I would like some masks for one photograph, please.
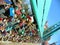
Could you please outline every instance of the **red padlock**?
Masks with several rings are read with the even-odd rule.
[[[35,33],[35,30],[32,30],[32,33]]]
[[[4,18],[0,18],[0,21],[4,20],[2,19]]]
[[[16,14],[18,15],[22,15],[21,14],[20,10],[16,10]]]
[[[19,25],[20,25],[21,28],[23,25],[23,23],[21,21]]]
[[[30,16],[28,14],[27,18],[30,20],[32,20]]]

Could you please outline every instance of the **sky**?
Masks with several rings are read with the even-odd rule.
[[[49,27],[60,21],[60,0],[52,0],[51,6],[49,12],[47,19],[48,21],[48,25]],[[51,36],[51,40],[48,42],[51,43],[56,42],[58,44],[56,45],[60,45],[59,42],[60,44],[60,30],[58,31],[53,35]]]
[[[52,0],[52,2],[49,12],[47,20],[48,20],[48,25],[50,26],[59,21],[60,17],[60,0]]]

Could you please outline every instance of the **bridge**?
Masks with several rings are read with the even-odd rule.
[[[46,40],[53,35],[56,31],[60,30],[60,22],[57,23],[50,27],[45,31],[44,30],[43,39]]]

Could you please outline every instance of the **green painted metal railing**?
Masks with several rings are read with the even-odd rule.
[[[44,27],[46,20],[46,19],[48,15],[49,10],[52,0],[29,0],[31,1],[31,4],[35,15],[35,19],[36,18],[39,29],[37,30],[39,30],[39,34],[41,38],[43,37]],[[35,2],[37,1],[37,3]]]

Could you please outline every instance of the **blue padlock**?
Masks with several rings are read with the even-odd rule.
[[[8,4],[12,4],[11,0],[3,0]]]
[[[11,7],[9,9],[10,14],[9,15],[13,17],[15,14],[14,9],[15,8]]]

